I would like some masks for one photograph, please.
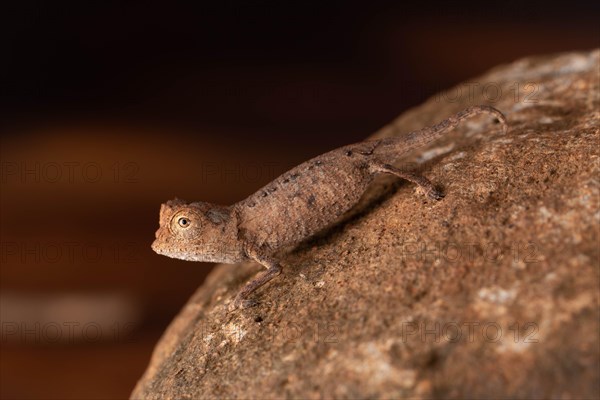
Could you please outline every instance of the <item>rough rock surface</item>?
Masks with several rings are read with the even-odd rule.
[[[374,134],[378,137],[400,134],[429,125],[472,104],[490,104],[505,112],[511,126],[506,136],[486,118],[470,120],[441,140],[405,159],[443,188],[447,195],[441,202],[430,201],[412,185],[388,176],[377,179],[358,206],[336,224],[283,257],[284,273],[256,293],[257,307],[227,314],[227,306],[242,285],[261,269],[254,263],[218,266],[173,322],[157,346],[149,366],[132,394],[132,398],[441,398],[599,398],[599,227],[600,51],[527,58],[494,70],[427,101]]]

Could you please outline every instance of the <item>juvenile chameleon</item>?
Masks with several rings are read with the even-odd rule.
[[[233,263],[253,259],[267,268],[266,272],[246,284],[236,297],[230,308],[249,305],[248,296],[257,289],[281,273],[282,267],[274,255],[282,247],[296,244],[326,227],[357,203],[369,184],[377,174],[388,173],[420,185],[431,199],[439,200],[444,196],[427,178],[396,168],[392,164],[404,154],[436,139],[468,117],[483,113],[493,114],[502,124],[504,133],[507,129],[507,123],[503,114],[495,108],[487,106],[472,106],[436,124],[400,137],[390,137],[377,140],[369,140],[341,147],[318,156],[301,164],[286,172],[247,198],[230,206],[219,205],[203,202],[188,202],[178,199],[168,201],[161,205],[158,230],[151,248],[157,253],[171,257],[191,261]]]

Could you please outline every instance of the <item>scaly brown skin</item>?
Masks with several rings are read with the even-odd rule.
[[[188,203],[178,199],[168,201],[160,207],[160,224],[152,249],[156,252],[170,257],[193,261],[233,263],[253,259],[266,267],[267,271],[247,284],[240,292],[233,303],[233,310],[246,302],[249,295],[281,272],[281,266],[273,256],[277,250],[285,246],[296,244],[331,224],[345,212],[355,205],[375,176],[381,173],[389,173],[413,182],[422,187],[430,198],[440,200],[443,196],[427,178],[395,168],[391,164],[405,153],[422,146],[439,137],[468,117],[483,113],[493,114],[502,124],[505,133],[507,129],[506,119],[500,111],[488,106],[474,106],[460,112],[433,126],[403,136],[361,142],[345,146],[320,155],[286,172],[247,198],[231,206],[224,206],[201,202]]]

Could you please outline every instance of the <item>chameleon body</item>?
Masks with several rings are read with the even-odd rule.
[[[318,156],[301,164],[286,172],[247,198],[230,206],[225,206],[202,202],[187,202],[177,199],[169,201],[161,206],[159,226],[152,248],[156,252],[170,257],[193,261],[233,263],[253,259],[266,267],[267,271],[247,284],[236,298],[231,308],[236,308],[247,303],[248,295],[280,273],[282,268],[273,255],[282,247],[296,244],[335,222],[340,216],[355,205],[376,175],[383,173],[389,173],[416,183],[423,188],[429,197],[438,200],[444,197],[429,180],[416,174],[395,168],[392,164],[404,154],[436,139],[470,116],[483,113],[493,114],[502,124],[505,133],[507,128],[506,119],[500,111],[488,106],[473,106],[462,111],[433,126],[412,132],[404,136],[365,141],[341,147]]]

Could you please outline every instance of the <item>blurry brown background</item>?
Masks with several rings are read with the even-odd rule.
[[[592,48],[599,46],[598,5],[573,2],[464,2],[445,5],[368,2],[339,2],[317,5],[259,1],[182,4],[174,2],[18,2],[2,4],[1,105],[0,294],[1,348],[0,391],[2,398],[126,398],[140,376],[162,331],[208,273],[212,265],[174,260],[154,254],[149,247],[156,231],[160,203],[173,197],[229,204],[245,197],[287,169],[326,150],[364,138],[403,111],[439,91],[493,67],[527,55]]]

